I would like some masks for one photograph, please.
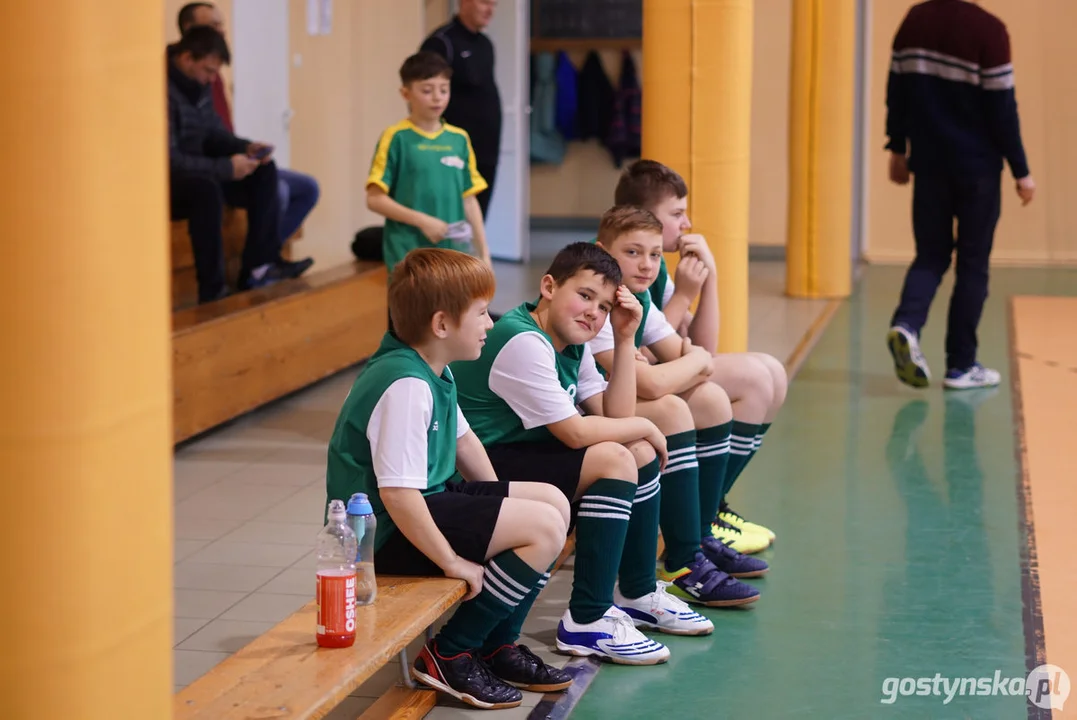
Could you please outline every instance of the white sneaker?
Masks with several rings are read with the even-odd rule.
[[[930,372],[925,358],[920,349],[917,336],[905,327],[896,324],[889,331],[887,335],[887,345],[894,362],[895,373],[900,381],[910,386],[920,388],[927,387],[930,382]]]
[[[611,606],[599,620],[584,625],[574,622],[570,611],[566,611],[559,624],[557,631],[556,646],[559,651],[578,656],[593,655],[606,658],[615,663],[630,665],[652,665],[662,663],[668,660],[670,652],[664,645],[647,637],[636,629],[631,618],[619,608]]]
[[[942,382],[947,389],[968,389],[994,387],[1000,385],[1001,375],[997,370],[986,368],[978,363],[964,371],[951,369]]]
[[[654,629],[665,633],[677,635],[706,635],[712,633],[714,629],[713,623],[707,618],[692,610],[687,603],[667,593],[666,588],[671,584],[659,580],[655,591],[636,599],[626,599],[616,588],[614,598],[616,605],[630,617],[637,628]]]

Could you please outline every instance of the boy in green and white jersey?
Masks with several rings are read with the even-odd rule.
[[[418,656],[411,672],[418,681],[482,709],[520,706],[520,688],[540,692],[562,690],[572,683],[571,675],[546,664],[524,646],[515,644],[521,619],[548,578],[548,570],[563,547],[569,519],[569,505],[555,489],[536,483],[500,483],[482,446],[457,405],[457,391],[449,362],[478,358],[491,322],[486,309],[496,287],[492,270],[477,259],[457,251],[433,248],[411,251],[398,266],[389,285],[389,307],[395,327],[361,371],[345,401],[328,446],[327,497],[346,500],[356,491],[368,494],[378,520],[374,557],[376,572],[394,575],[443,575],[465,580],[470,588],[465,601]],[[449,482],[458,470],[466,482]]]
[[[732,451],[720,499],[720,508],[711,525],[713,535],[744,552],[753,552],[772,543],[776,535],[764,526],[748,521],[729,507],[725,497],[761,445],[764,437],[783,404],[787,393],[788,380],[783,364],[771,355],[757,352],[735,353],[717,353],[719,314],[717,289],[718,273],[713,256],[704,237],[690,232],[692,226],[687,214],[688,188],[682,177],[672,169],[656,161],[641,159],[624,168],[615,191],[615,204],[641,207],[651,212],[663,225],[663,252],[678,252],[680,257],[675,274],[676,283],[670,278],[664,258],[660,259],[657,275],[649,289],[650,299],[682,336],[689,337],[695,345],[708,349],[712,353],[710,381],[722,387],[730,399],[733,411]],[[694,315],[688,309],[699,298]]]
[[[576,526],[576,551],[573,592],[556,634],[558,649],[578,655],[596,655],[622,664],[650,664],[664,661],[670,652],[662,645],[646,638],[634,627],[631,610],[615,600],[615,586],[648,612],[648,627],[679,634],[695,635],[712,633],[714,624],[665,592],[655,575],[659,495],[658,477],[665,458],[665,439],[652,422],[636,416],[633,338],[642,308],[621,283],[620,269],[610,255],[591,243],[574,243],[559,252],[541,282],[539,300],[513,309],[498,320],[478,361],[454,364],[461,402],[500,477],[555,484],[574,505]],[[614,330],[616,348],[609,383],[601,376],[586,344],[608,319]]]

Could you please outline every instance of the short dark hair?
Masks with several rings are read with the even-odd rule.
[[[199,8],[207,8],[214,9],[214,4],[206,2],[192,2],[184,5],[180,10],[177,17],[177,24],[182,37],[194,23],[195,14]]]
[[[632,205],[650,210],[670,196],[679,199],[687,197],[688,189],[683,178],[675,171],[662,163],[652,160],[640,159],[625,168],[620,177],[616,187],[614,201],[616,205]]]
[[[451,78],[452,74],[452,69],[448,62],[439,54],[428,51],[421,51],[408,57],[402,65],[399,72],[402,85],[407,86],[414,82],[427,80],[438,77]]]
[[[629,233],[639,231],[649,231],[655,233],[661,237],[663,233],[663,225],[650,211],[637,206],[619,205],[611,208],[602,215],[598,233],[598,241],[608,249],[619,238]]]
[[[603,248],[592,242],[575,242],[560,250],[545,273],[553,278],[557,286],[563,285],[567,280],[584,271],[591,271],[616,287],[622,283],[622,274],[618,262]]]
[[[171,49],[172,53],[179,55],[188,51],[194,60],[200,60],[208,56],[216,56],[225,64],[230,63],[230,51],[225,37],[217,30],[209,26],[197,26],[189,29]]]

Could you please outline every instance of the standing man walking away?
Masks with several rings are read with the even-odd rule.
[[[476,196],[485,219],[493,190],[499,155],[502,119],[501,101],[494,74],[494,48],[492,42],[482,31],[490,24],[498,0],[460,0],[458,13],[450,22],[434,31],[422,44],[421,50],[434,52],[444,57],[452,68],[450,103],[443,114],[444,120],[465,130],[470,137],[476,158],[478,174],[487,181],[487,188]]]
[[[956,278],[949,309],[946,340],[947,371],[942,384],[950,390],[999,385],[1000,372],[982,366],[977,359],[977,329],[988,292],[989,259],[1000,210],[1000,176],[1005,158],[1016,181],[1016,190],[1024,206],[1032,200],[1035,189],[1021,139],[1008,32],[1003,22],[973,2],[962,0],[930,0],[911,7],[895,37],[887,94],[887,148],[891,153],[889,172],[892,182],[904,186],[914,173],[913,222],[916,250],[887,339],[899,380],[914,387],[927,387],[931,375],[919,347],[919,336],[939,284],[956,250]]]

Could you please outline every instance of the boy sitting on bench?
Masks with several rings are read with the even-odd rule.
[[[557,631],[557,649],[576,655],[592,655],[621,664],[644,665],[665,662],[670,652],[664,645],[643,635],[634,624],[638,612],[639,625],[675,634],[702,635],[713,632],[713,623],[667,593],[656,577],[659,475],[666,453],[665,439],[652,422],[637,416],[633,338],[642,308],[622,284],[619,266],[604,249],[589,243],[575,243],[561,250],[542,279],[538,301],[517,306],[496,322],[479,360],[454,364],[462,404],[500,477],[548,482],[575,504],[576,550],[572,595]],[[586,344],[610,318],[616,346],[609,383],[601,377]]]
[[[389,289],[389,307],[396,334],[389,333],[358,376],[342,408],[328,447],[327,497],[346,500],[355,492],[367,492],[378,520],[375,547],[375,572],[393,575],[443,575],[467,581],[469,590],[464,602],[415,660],[411,674],[420,682],[483,709],[516,707],[523,701],[519,688],[540,692],[562,690],[573,682],[570,675],[543,662],[525,646],[514,644],[525,614],[548,577],[547,571],[564,546],[569,516],[568,502],[554,487],[539,483],[499,482],[485,451],[457,405],[457,389],[448,363],[478,358],[491,323],[486,310],[495,290],[494,273],[480,260],[455,250],[433,248],[412,250],[394,270]],[[477,650],[488,647],[491,638],[497,638],[497,645],[481,658]],[[450,483],[457,469],[466,482]]]

